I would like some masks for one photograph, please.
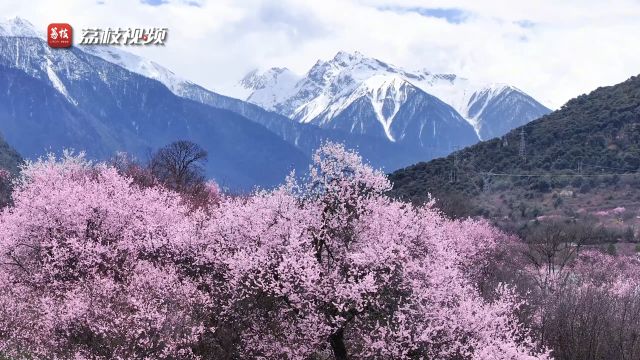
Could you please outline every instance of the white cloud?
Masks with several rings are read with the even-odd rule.
[[[593,0],[484,1],[464,0],[334,0],[312,1],[278,0],[269,1],[253,0],[234,1],[230,0],[193,1],[181,0],[148,0],[144,3],[127,0],[103,0],[93,3],[83,0],[68,0],[63,3],[44,0],[0,4],[0,12],[6,16],[22,16],[44,29],[50,22],[69,22],[77,29],[94,26],[105,27],[160,26],[169,27],[169,41],[165,47],[130,49],[171,69],[178,74],[219,92],[229,88],[248,71],[256,67],[286,66],[300,73],[306,71],[318,58],[329,59],[339,50],[357,50],[393,64],[410,68],[426,68],[434,72],[454,73],[471,78],[509,83],[526,91],[549,106],[558,107],[568,99],[601,86],[614,84],[640,72],[640,47],[635,46],[640,29],[640,2],[636,0],[597,1]],[[446,16],[463,14],[462,21],[454,21]]]

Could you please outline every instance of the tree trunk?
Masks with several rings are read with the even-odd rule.
[[[343,329],[339,329],[331,335],[330,334],[329,340],[336,360],[348,360],[347,351],[344,342],[344,333]]]

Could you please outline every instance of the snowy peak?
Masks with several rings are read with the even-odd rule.
[[[259,69],[256,69],[247,74],[239,83],[248,89],[257,90],[262,89],[268,86],[272,86],[282,79],[289,77],[293,77],[297,78],[290,70],[286,68],[281,68],[275,67],[261,73]]]
[[[78,49],[124,68],[130,71],[161,82],[175,93],[175,92],[190,83],[184,79],[177,76],[171,71],[152,61],[112,46],[91,46],[77,45]],[[38,38],[42,40],[46,40],[46,32],[37,30],[28,20],[17,17],[0,22],[0,36],[5,37],[21,37]],[[54,87],[67,96],[62,90],[62,85],[56,79],[55,73],[48,69],[47,72]],[[52,57],[50,49],[46,48],[46,57]],[[60,53],[58,56],[70,58],[69,54]],[[49,59],[47,64],[52,63]],[[66,67],[65,71],[70,71]]]
[[[344,96],[332,99],[327,95],[318,96],[310,102],[301,107],[294,113],[294,117],[298,119],[302,122],[314,122],[321,126],[326,125],[333,119],[339,115],[352,104],[360,100],[363,100],[370,104],[376,119],[384,129],[387,139],[393,142],[395,139],[390,130],[393,121],[401,106],[407,99],[409,93],[414,90],[412,86],[402,78],[398,76],[378,75],[365,80],[354,90],[345,94]],[[324,103],[330,101],[329,105]]]
[[[17,68],[39,78],[47,79],[53,87],[71,103],[77,106],[77,101],[67,92],[68,80],[80,80],[87,74],[93,71],[85,62],[80,61],[75,51],[55,51],[47,46],[44,32],[39,33],[29,21],[19,18],[13,18],[0,23],[0,37],[7,38],[16,37],[15,46],[5,53],[5,59],[13,59],[7,65]],[[149,60],[111,46],[86,46],[80,45],[75,48],[133,72],[161,82],[175,93],[187,84],[187,81],[177,76],[169,70]],[[105,82],[109,81],[107,74],[101,74]]]
[[[44,33],[36,29],[33,24],[26,20],[18,17],[10,19],[0,22],[0,36],[25,37],[38,37],[40,38],[44,37]]]
[[[487,106],[490,104],[490,101],[500,95],[510,91],[519,91],[514,88],[505,84],[492,84],[484,88],[480,88],[472,93],[467,103],[468,107],[464,110],[464,115],[474,119],[479,117]]]
[[[388,87],[400,84],[410,84],[417,88],[424,90],[435,84],[453,84],[459,79],[451,74],[433,75],[424,70],[411,72],[373,58],[367,57],[361,53],[340,51],[331,59],[327,61],[318,60],[299,81],[281,81],[279,76],[271,75],[270,79],[265,79],[268,74],[280,74],[272,70],[258,78],[255,71],[247,75],[241,82],[245,87],[253,89],[247,100],[268,109],[277,111],[300,122],[307,123],[311,122],[325,123],[338,114],[337,110],[343,110],[347,104],[345,102],[352,101],[367,93],[369,98],[375,102],[381,94],[386,94],[390,91]],[[319,115],[323,119],[316,119]]]
[[[300,80],[299,76],[295,74],[287,68],[272,68],[262,72],[258,70],[254,70],[245,76],[239,83],[239,89],[234,90],[235,96],[246,94],[244,98],[250,98],[252,103],[259,104],[268,110],[274,110],[275,106],[292,96],[292,92],[296,83]]]
[[[364,96],[368,97],[374,110],[376,117],[383,127],[386,135],[390,141],[395,142],[396,140],[392,134],[391,130],[391,126],[395,117],[399,111],[402,105],[406,102],[411,86],[407,81],[398,76],[394,76],[376,75],[364,81],[360,88],[355,92],[356,96],[362,91]]]
[[[299,122],[326,125],[352,102],[367,92],[372,105],[377,104],[375,94],[386,94],[390,89],[384,87],[393,84],[405,83],[439,99],[450,106],[474,128],[479,139],[485,139],[506,133],[513,127],[519,126],[549,112],[548,109],[517,88],[504,84],[473,81],[453,74],[442,74],[432,73],[426,69],[408,70],[366,56],[361,53],[340,51],[328,61],[318,60],[302,78],[295,77],[287,70],[289,81],[282,81],[279,67],[259,75],[253,71],[240,82],[250,93],[244,98],[267,109],[276,111]],[[394,97],[394,100],[386,99],[387,104],[402,100]],[[383,117],[380,122],[393,121],[393,118]]]
[[[391,73],[397,73],[396,69],[392,66],[373,58],[366,57],[359,52],[349,53],[340,51],[336,54],[333,59],[326,61],[319,61],[307,72],[306,77],[321,85],[334,82],[346,84],[351,84],[353,79],[353,81],[360,82],[376,74]]]
[[[379,72],[381,71],[396,72],[394,67],[379,60],[365,56],[359,52],[350,53],[341,51],[336,54],[333,59],[326,62],[319,62],[317,65],[327,64],[330,68],[334,69],[338,72],[348,71],[353,73],[354,75],[365,74],[368,72]]]
[[[108,46],[84,46],[80,45],[79,48],[85,52],[122,67],[130,71],[161,82],[171,90],[176,93],[189,82],[173,73],[172,71],[152,61],[114,47]]]
[[[346,64],[355,62],[359,62],[363,60],[365,58],[363,54],[357,51],[356,51],[352,53],[344,51],[340,51],[334,56],[333,61],[336,62],[341,63],[346,65]]]
[[[336,97],[342,97],[354,90],[365,80],[374,75],[387,73],[394,68],[375,59],[369,58],[358,52],[351,53],[340,51],[329,61],[318,60],[304,76],[300,76],[285,68],[272,68],[265,71],[253,70],[240,80],[237,88],[232,90],[232,95],[241,97],[268,110],[276,111],[286,116],[294,117],[301,122],[309,122],[326,109],[317,106],[327,107]]]
[[[399,76],[389,75],[375,75],[365,80],[355,93],[362,91],[365,91],[367,96],[368,96],[375,101],[381,101],[385,99],[394,99],[406,90],[407,85],[409,84],[406,80]]]
[[[328,62],[332,64],[337,67],[346,69],[349,68],[353,69],[360,68],[367,68],[371,70],[390,69],[390,65],[373,58],[367,57],[361,53],[357,51],[352,53],[341,51],[335,55],[333,59]]]

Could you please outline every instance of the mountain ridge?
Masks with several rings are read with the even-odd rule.
[[[360,92],[351,93],[349,101],[329,115],[338,120],[330,123],[292,121],[284,115],[266,110],[257,105],[210,91],[177,75],[170,70],[152,61],[114,47],[78,46],[76,50],[101,59],[136,74],[159,81],[176,96],[237,114],[263,126],[308,157],[325,141],[339,142],[359,151],[371,165],[390,171],[420,161],[447,154],[456,149],[477,142],[474,130],[455,110],[407,80],[416,74],[403,73],[391,79],[395,85],[384,88],[378,85],[369,86],[374,77],[364,82],[351,84]],[[71,104],[78,105],[78,99],[67,88],[65,74],[69,75],[69,69],[55,69],[55,64],[47,63],[40,66],[44,70],[38,75],[26,66],[20,68],[32,76],[37,75],[54,88]],[[44,38],[28,21],[17,18],[0,24],[0,32],[13,37]],[[339,52],[332,60],[344,67],[354,62],[363,61],[374,68],[382,68],[399,73],[397,68],[375,59],[369,59],[358,53]],[[271,77],[261,78],[258,72],[244,79],[253,86],[266,88],[270,86],[269,81],[289,76],[291,81],[296,80],[288,68],[273,68]],[[310,72],[319,82],[332,65],[319,60]],[[432,76],[437,81],[455,81],[457,76],[449,74]],[[107,135],[112,137],[108,149],[113,149],[123,135]],[[133,125],[133,133],[123,137],[136,137],[136,119],[130,119]],[[20,53],[14,57],[16,67],[20,65]],[[103,83],[112,79],[100,78]],[[137,147],[150,147],[146,143]],[[351,122],[351,117],[361,123]],[[390,79],[382,77],[383,83]],[[422,77],[426,77],[427,72],[423,72]],[[108,152],[102,148],[101,153]],[[103,130],[105,137],[108,132]]]
[[[396,169],[424,159],[425,154],[416,154],[416,149],[401,145],[390,144],[381,139],[370,136],[361,136],[341,131],[337,129],[324,129],[312,124],[302,124],[295,122],[283,115],[266,110],[259,106],[239,99],[213,92],[193,82],[177,76],[171,71],[152,61],[113,47],[100,47],[82,46],[83,50],[128,70],[159,81],[169,88],[175,95],[211,106],[231,111],[247,118],[265,127],[309,156],[323,143],[327,141],[339,142],[350,148],[358,150],[361,154],[371,165],[388,170]],[[278,69],[279,73],[288,69]]]
[[[291,169],[306,169],[309,158],[285,141],[262,126],[230,111],[216,108],[174,95],[166,86],[157,81],[137,74],[76,48],[57,50],[49,48],[41,38],[0,36],[0,58],[3,92],[8,95],[0,99],[0,130],[11,144],[27,157],[36,157],[48,151],[71,147],[88,152],[93,157],[103,159],[119,151],[126,151],[143,158],[150,151],[174,140],[185,139],[197,142],[209,152],[210,156],[207,173],[223,184],[246,189],[256,186],[272,186],[281,182]]]
[[[517,88],[506,84],[479,83],[451,74],[433,74],[426,70],[411,71],[365,56],[357,51],[353,53],[340,51],[329,61],[318,60],[304,76],[297,76],[285,68],[271,68],[262,73],[252,71],[240,81],[239,87],[244,89],[247,101],[255,103],[269,110],[275,111],[303,123],[328,123],[336,112],[335,108],[344,109],[350,93],[373,77],[391,77],[400,78],[415,87],[453,107],[474,129],[479,139],[484,139],[502,135],[515,126],[520,125],[549,112],[550,110]],[[500,108],[501,117],[496,117],[495,113]],[[511,111],[514,106],[518,108]]]

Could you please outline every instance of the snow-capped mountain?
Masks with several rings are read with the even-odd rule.
[[[333,129],[324,129],[314,125],[297,123],[278,113],[266,110],[259,106],[245,101],[215,93],[177,75],[157,63],[115,47],[105,47],[85,46],[80,48],[84,51],[120,66],[128,70],[162,82],[175,95],[214,107],[231,111],[249,119],[263,126],[304,153],[309,156],[325,141],[340,142],[353,149],[357,149],[362,156],[374,166],[389,170],[395,169],[442,154],[437,152],[427,154],[418,152],[413,148],[392,144],[382,139],[369,136],[363,136]],[[266,85],[267,77],[260,79],[254,79],[254,86],[261,86],[257,81],[262,81]]]
[[[473,131],[455,110],[411,84],[400,76],[390,79],[380,76],[366,77],[361,73],[364,82],[343,101],[334,103],[326,109],[325,119],[337,117],[338,121],[328,123],[298,119],[301,124],[289,121],[288,114],[276,110],[275,106],[293,97],[299,77],[286,68],[274,68],[264,73],[252,72],[243,79],[241,88],[254,90],[248,102],[255,103],[261,107],[215,93],[178,76],[154,62],[113,47],[88,47],[82,48],[93,54],[127,69],[162,82],[176,95],[238,113],[261,124],[308,154],[326,140],[338,141],[357,149],[374,165],[391,169],[436,156],[444,155],[456,148],[472,144],[478,140]],[[359,123],[340,119],[362,107],[376,118],[359,117]],[[306,111],[322,110],[322,96],[306,107]],[[406,102],[414,104],[400,112],[400,107]],[[376,97],[370,104],[357,100]],[[370,59],[376,66],[382,66],[381,62]],[[377,91],[379,86],[385,90],[384,94]],[[320,76],[321,69],[317,69],[316,76]],[[406,114],[413,117],[401,119]],[[346,58],[350,54],[340,53]],[[388,143],[396,143],[396,136],[400,145]],[[392,121],[400,113],[398,120]],[[419,118],[419,121],[406,121]]]
[[[338,141],[358,150],[374,165],[391,170],[414,162],[448,154],[452,150],[475,143],[478,138],[459,113],[407,80],[415,76],[374,59],[369,59],[359,54],[338,53],[334,61],[343,66],[354,65],[353,79],[340,80],[350,74],[333,66],[332,62],[318,62],[310,72],[310,79],[322,80],[331,89],[337,90],[342,82],[357,86],[351,93],[348,86],[341,90],[346,96],[328,105],[324,103],[330,97],[324,96],[313,97],[309,89],[321,90],[312,83],[300,90],[301,78],[286,68],[273,68],[265,72],[253,71],[242,79],[239,94],[249,98],[247,102],[217,94],[178,76],[171,71],[154,62],[114,47],[85,46],[83,50],[144,76],[160,81],[176,95],[216,107],[230,110],[259,123],[308,154],[326,140]],[[283,110],[282,104],[301,109],[293,113]],[[367,115],[359,116],[353,113],[362,108]],[[400,111],[405,103],[413,105]],[[295,118],[298,122],[287,121],[289,117]],[[367,105],[362,99],[371,99]],[[335,118],[339,121],[325,121]],[[432,81],[432,86],[439,84]],[[358,120],[351,122],[352,117]]]
[[[208,175],[220,181],[223,185],[238,189],[247,189],[253,186],[271,186],[281,182],[291,169],[305,170],[310,159],[294,146],[260,125],[232,112],[195,102],[176,95],[160,82],[88,53],[79,47],[64,49],[52,49],[35,29],[26,20],[14,19],[0,24],[0,62],[0,133],[24,156],[34,158],[48,151],[59,151],[65,148],[84,150],[93,158],[106,158],[118,151],[125,151],[143,158],[152,150],[178,139],[188,139],[201,145],[211,154],[207,169]],[[170,79],[172,75],[150,65],[146,70],[154,70]]]
[[[318,97],[300,112],[296,113],[300,120],[316,124],[324,128],[332,128],[362,135],[368,135],[386,139],[391,142],[409,145],[416,148],[441,154],[476,142],[477,138],[473,129],[453,108],[409,83],[400,77],[386,76],[373,76],[363,81],[358,87],[324,107],[325,97]]]
[[[410,78],[414,75],[418,77],[413,82],[423,90],[435,96],[454,107],[473,127],[481,140],[502,136],[511,130],[551,112],[552,111],[522,91],[513,86],[497,83],[491,83],[475,82],[468,79],[459,77],[453,74],[432,74],[424,70],[420,73],[408,74]]]
[[[234,89],[234,96],[245,98],[249,97],[254,90],[270,89],[268,91],[256,93],[256,96],[264,95],[265,97],[252,101],[268,109],[272,109],[278,104],[285,101],[293,95],[290,91],[295,88],[295,85],[300,78],[287,68],[272,68],[262,73],[255,69],[249,73],[240,81],[240,85]]]
[[[335,127],[332,122],[356,100],[366,97],[374,110],[377,121],[389,141],[396,141],[395,137],[404,135],[389,133],[395,121],[408,121],[398,117],[399,110],[408,99],[405,93],[399,90],[412,88],[415,93],[420,91],[434,96],[454,109],[475,131],[478,139],[486,139],[500,135],[551,111],[517,88],[503,84],[487,84],[475,82],[449,74],[432,74],[425,70],[409,71],[357,53],[338,52],[330,61],[319,61],[301,78],[285,68],[270,69],[262,73],[253,71],[240,81],[239,86],[247,95],[246,100],[282,114],[300,122],[317,124],[322,127]],[[355,125],[353,131],[361,131],[358,123],[362,121],[356,115],[353,119]],[[372,114],[363,114],[364,119]]]
[[[249,102],[215,93],[177,75],[157,63],[114,47],[98,47],[86,46],[81,48],[87,52],[139,74],[160,81],[176,95],[208,105],[234,112],[262,125],[309,156],[325,141],[332,141],[345,144],[349,148],[356,149],[373,166],[388,170],[392,170],[434,157],[447,154],[456,144],[448,144],[437,147],[430,143],[426,150],[412,145],[391,143],[382,138],[363,133],[358,134],[338,127],[330,128],[322,128],[312,124],[294,122],[285,116],[272,111],[268,111],[259,106]],[[299,78],[287,69],[283,68],[260,74],[248,75],[245,79],[246,85],[255,88],[278,86],[272,82],[277,79],[279,86],[288,81],[295,82]]]
[[[251,102],[244,101],[215,93],[179,76],[157,63],[115,47],[99,46],[79,46],[66,50],[53,50],[44,44],[44,32],[36,31],[28,21],[17,18],[0,24],[0,42],[5,70],[17,69],[47,84],[64,101],[60,103],[50,99],[56,111],[71,115],[62,119],[75,123],[51,128],[61,133],[48,137],[44,134],[28,140],[12,130],[6,130],[11,122],[0,123],[0,130],[19,137],[18,149],[29,157],[45,148],[68,147],[90,150],[104,157],[115,149],[136,152],[158,146],[167,135],[150,128],[146,135],[141,129],[142,120],[136,117],[148,118],[149,114],[131,110],[118,116],[129,121],[125,130],[114,131],[112,123],[104,124],[105,116],[117,116],[100,107],[115,100],[113,107],[119,108],[124,100],[117,98],[125,94],[108,95],[105,101],[97,99],[111,92],[94,93],[104,86],[108,88],[138,74],[162,83],[173,95],[207,105],[214,117],[232,118],[233,114],[220,115],[219,109],[227,110],[261,125],[293,147],[293,157],[298,150],[308,157],[323,141],[336,141],[356,150],[374,166],[391,170],[447,154],[456,148],[475,143],[478,139],[469,123],[458,112],[411,81],[412,75],[376,60],[365,58],[359,54],[342,53],[330,62],[318,62],[306,78],[301,78],[285,68],[275,68],[265,73],[253,72],[244,78],[239,88]],[[332,62],[344,67],[358,57],[362,60],[351,78],[337,71]],[[330,106],[323,107],[324,96],[312,96],[314,92],[325,96],[323,86],[334,91],[342,101],[331,102]],[[290,121],[289,112],[283,110],[284,105],[295,106],[298,121]],[[127,96],[147,96],[144,92],[131,90],[132,84],[123,86]],[[37,110],[37,117],[55,119],[51,112]],[[284,156],[277,159],[283,167],[288,160],[300,165],[300,159],[294,161]],[[83,83],[92,91],[80,91],[77,83]],[[311,118],[315,112],[331,122]],[[255,182],[243,175],[242,183]],[[379,69],[389,69],[390,77]],[[92,125],[78,126],[84,120]],[[241,144],[246,134],[234,143]],[[91,78],[102,84],[86,82]],[[155,100],[145,99],[146,106]],[[164,119],[169,115],[163,113],[158,116]]]
[[[4,20],[0,22],[0,36],[25,37],[45,37],[45,32],[36,30],[32,24],[28,21],[18,17],[13,18]]]

